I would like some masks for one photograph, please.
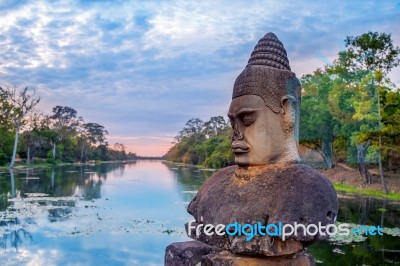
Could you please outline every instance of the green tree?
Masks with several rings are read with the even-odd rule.
[[[354,160],[357,162],[358,169],[365,182],[369,184],[372,180],[367,168],[368,159],[366,158],[371,144],[370,137],[371,132],[377,132],[379,129],[379,123],[377,93],[377,87],[373,76],[369,71],[364,71],[351,76],[352,80],[347,76],[344,78],[336,78],[330,91],[328,107],[332,115],[338,123],[334,125],[336,135],[342,135],[347,136],[349,147],[349,156],[348,158],[350,162]],[[356,159],[353,157],[352,152],[357,154]]]
[[[381,71],[384,77],[390,72],[392,68],[398,66],[400,62],[400,48],[393,45],[393,41],[390,34],[374,32],[369,32],[355,37],[351,36],[347,36],[345,40],[346,50],[340,53],[343,60],[343,65],[347,71],[353,72],[359,70]]]
[[[381,150],[384,158],[387,158],[387,163],[389,170],[392,170],[393,165],[395,161],[400,162],[400,89],[395,89],[393,84],[388,84],[380,87],[380,101],[382,113],[382,145]]]
[[[227,166],[232,164],[234,160],[230,145],[231,141],[231,130],[224,118],[222,116],[213,117],[204,123],[202,120],[194,118],[189,120],[176,138],[178,141],[167,153],[164,157],[168,160],[176,162],[180,162],[188,164],[198,164],[209,167],[218,168]]]
[[[346,50],[339,53],[339,59],[335,61],[335,66],[332,68],[336,70],[336,73],[344,72],[351,73],[358,72],[361,70],[368,70],[375,74],[375,78],[378,83],[378,88],[376,97],[378,102],[378,112],[379,120],[382,120],[380,100],[380,95],[379,95],[381,83],[392,68],[398,66],[400,62],[399,53],[400,55],[400,48],[394,46],[390,34],[374,32],[369,32],[356,37],[348,36],[345,41]],[[381,181],[384,192],[388,193],[385,179],[383,173],[382,161],[381,157],[382,137],[381,135],[382,127],[380,123],[378,138],[378,147],[379,165]],[[364,170],[368,172],[365,168]]]
[[[117,159],[120,160],[126,159],[126,148],[124,144],[119,143],[115,143],[113,146],[113,150],[117,152]]]
[[[300,125],[300,143],[319,152],[324,160],[326,167],[331,168],[333,167],[333,148],[334,128],[336,123],[328,107],[329,97],[333,84],[333,78],[325,72],[319,69],[317,69],[312,75],[306,75],[302,77],[302,84],[303,90],[302,97]]]
[[[41,139],[43,139],[42,146],[41,144],[42,152],[45,153],[41,155],[46,158],[47,158],[49,162],[54,163],[56,162],[55,157],[56,150],[55,146],[59,138],[58,133],[57,131],[53,129],[53,123],[52,119],[48,116],[44,116],[40,121],[40,122],[35,131],[36,135]]]
[[[204,123],[204,134],[208,137],[216,136],[220,134],[221,134],[222,131],[225,130],[228,125],[223,116],[217,116],[215,117],[211,117],[210,120]]]
[[[23,129],[22,135],[24,140],[25,140],[23,144],[24,144],[23,150],[26,154],[26,165],[30,165],[32,159],[36,149],[43,145],[44,139],[38,134],[39,130],[40,127],[44,118],[44,115],[35,111],[28,115],[26,119],[26,123]]]
[[[83,161],[84,149],[87,142],[87,146],[90,147],[95,146],[98,142],[100,146],[101,145],[105,142],[106,136],[108,132],[102,125],[95,123],[86,123],[81,126],[80,134],[81,146],[81,154],[80,159],[81,163]]]
[[[76,141],[72,139],[77,136],[77,132],[80,125],[82,121],[82,117],[77,117],[77,111],[71,107],[65,106],[57,106],[52,109],[53,114],[50,118],[52,122],[52,128],[57,134],[57,139],[52,143],[53,147],[53,159],[56,159],[56,155],[57,153],[56,148],[58,142],[60,150],[59,152],[62,160],[71,160],[72,155],[70,150],[68,154],[63,151],[67,150],[73,146]]]
[[[13,144],[13,140],[14,140],[12,131],[13,129],[12,122],[9,118],[8,115],[9,109],[12,107],[8,104],[6,96],[2,94],[0,94],[0,165],[3,165],[9,162],[10,156],[12,154]]]
[[[26,87],[20,90],[15,87],[0,87],[0,93],[7,103],[8,106],[6,116],[8,116],[12,122],[15,132],[15,136],[14,145],[11,162],[9,166],[10,168],[14,167],[17,149],[18,144],[19,132],[21,128],[25,124],[27,115],[33,112],[35,106],[40,102],[40,97],[35,97],[35,90]]]
[[[201,119],[197,118],[193,118],[189,120],[188,121],[184,127],[175,138],[179,141],[183,138],[186,137],[191,137],[197,135],[197,136],[201,136],[202,134],[204,123]]]

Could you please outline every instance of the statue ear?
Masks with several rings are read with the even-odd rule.
[[[281,105],[284,125],[287,131],[287,132],[295,130],[296,131],[297,129],[296,124],[298,123],[297,108],[297,103],[296,98],[290,95],[286,95],[281,98]],[[295,135],[297,134],[295,131]]]
[[[281,99],[281,107],[282,113],[283,115],[293,113],[295,110],[296,101],[295,97],[294,97],[290,95],[284,95]]]

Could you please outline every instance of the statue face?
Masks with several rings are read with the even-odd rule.
[[[234,131],[231,144],[232,150],[235,156],[235,163],[240,166],[264,165],[276,162],[280,159],[284,151],[286,138],[285,140],[282,124],[283,115],[280,113],[277,114],[267,107],[261,97],[256,95],[243,95],[232,100],[229,110],[228,116]]]

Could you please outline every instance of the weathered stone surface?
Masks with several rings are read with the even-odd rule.
[[[264,37],[259,40],[253,51],[246,67],[236,79],[233,90],[232,99],[244,95],[259,95],[264,101],[266,106],[276,113],[279,113],[281,109],[281,101],[282,97],[289,95],[299,98],[301,93],[301,85],[295,74],[291,70],[285,48],[274,33],[267,33]]]
[[[280,240],[279,238],[263,237],[257,237],[251,241],[247,241],[245,237],[236,237],[232,239],[229,250],[233,252],[233,253],[254,255],[254,254],[266,256],[280,256],[291,255],[303,251],[303,244],[299,241],[289,239],[284,241]]]
[[[211,247],[207,245],[197,241],[189,241],[185,242],[178,242],[170,244],[166,249],[165,256],[165,266],[193,266],[199,264],[203,255],[207,255],[212,251]]]
[[[243,95],[232,100],[228,113],[233,129],[232,142],[231,144],[232,150],[235,155],[235,163],[244,168],[250,166],[263,166],[275,164],[285,164],[297,162],[299,158],[296,142],[293,136],[292,130],[297,120],[292,117],[296,116],[287,100],[283,100],[282,111],[285,115],[274,113],[271,109],[267,107],[261,97],[256,95]]]
[[[281,41],[277,37],[274,33],[268,33],[262,38],[261,38],[255,47],[248,62],[248,65],[256,65],[269,66],[277,69],[290,71],[291,70],[287,56],[287,53]]]
[[[336,193],[330,181],[313,169],[297,164],[277,166],[251,167],[244,169],[233,166],[222,169],[207,180],[189,205],[188,212],[193,215],[197,223],[210,224],[228,224],[236,222],[243,224],[255,224],[260,221],[263,225],[281,223],[286,224],[296,223],[307,225],[311,223],[325,225],[334,223],[338,208]],[[288,254],[297,249],[290,245],[288,249],[283,248],[279,241],[274,242],[266,236],[254,237],[251,241],[246,241],[244,236],[223,236],[217,237],[203,235],[196,239],[200,241],[242,254],[267,255],[266,256]],[[291,235],[290,239],[306,242],[327,238],[318,234],[314,236],[301,234],[296,237]],[[190,232],[190,237],[194,238],[196,232]]]
[[[252,65],[245,68],[237,78],[235,82],[232,98],[235,98],[244,95],[257,95],[261,97],[269,108],[276,113],[279,113],[281,109],[280,99],[289,92],[297,98],[300,96],[301,85],[295,74],[291,71],[275,69],[273,68],[256,65]]]
[[[263,257],[265,258],[258,257],[254,257],[242,256],[226,252],[224,253],[210,254],[203,257],[201,264],[203,266],[310,266],[315,265],[315,262],[311,256],[305,253],[300,253],[295,255],[291,257]]]

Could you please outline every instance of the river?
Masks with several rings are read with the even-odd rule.
[[[172,242],[189,240],[184,231],[184,224],[192,218],[186,211],[186,207],[206,178],[213,174],[212,170],[181,166],[161,161],[138,161],[125,164],[107,163],[91,166],[62,166],[51,168],[38,168],[0,172],[0,257],[1,265],[163,265],[165,247]],[[361,225],[380,225],[385,228],[385,234],[381,236],[358,237],[319,242],[307,248],[320,265],[382,265],[389,264],[400,265],[400,202],[362,197],[344,194],[339,194],[340,209],[337,221]]]

